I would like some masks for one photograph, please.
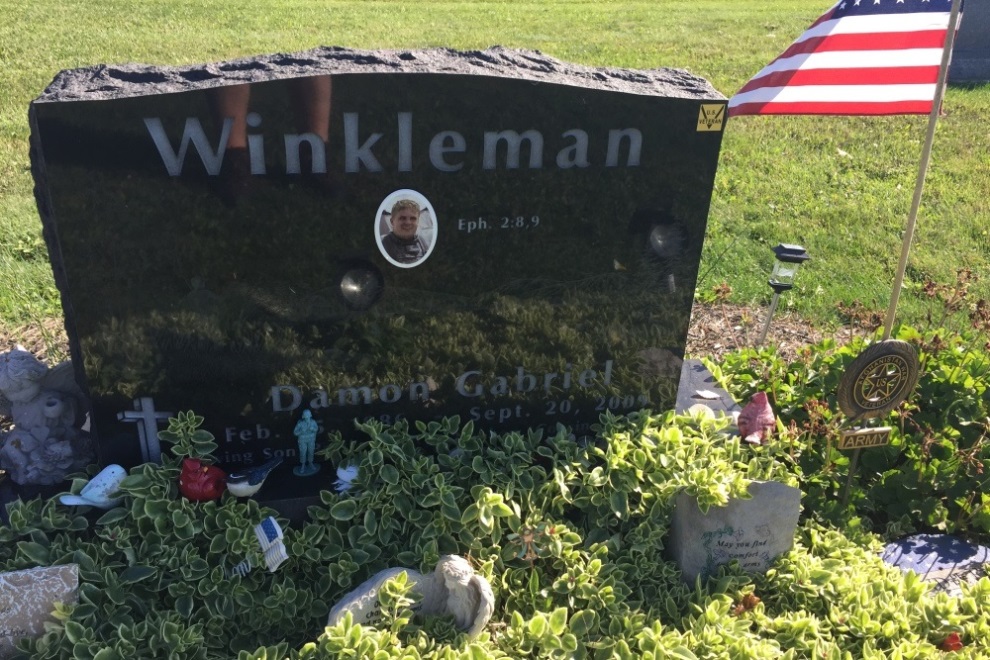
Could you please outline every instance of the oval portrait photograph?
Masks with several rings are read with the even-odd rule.
[[[432,207],[425,196],[416,191],[408,189],[401,189],[390,194],[383,200],[378,209],[375,221],[375,238],[382,255],[392,264],[401,268],[411,268],[419,265],[429,257],[435,246],[437,238],[437,221]]]

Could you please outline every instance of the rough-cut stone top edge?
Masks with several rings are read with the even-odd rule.
[[[206,64],[169,67],[137,64],[104,65],[61,71],[35,102],[102,100],[181,92],[235,84],[332,74],[375,73],[403,73],[466,74],[521,79],[643,95],[705,100],[724,100],[724,96],[714,89],[707,80],[680,69],[665,68],[645,70],[591,67],[561,61],[536,51],[512,49],[496,46],[485,50],[463,51],[441,48],[418,50],[379,50],[369,51],[324,46],[300,53],[267,55]]]

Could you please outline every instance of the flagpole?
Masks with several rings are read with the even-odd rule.
[[[883,340],[889,339],[892,331],[895,313],[903,281],[929,163],[938,117],[941,107],[956,30],[962,0],[953,0],[932,108],[929,119],[925,143],[923,149],[908,221],[905,231],[900,258],[885,322]]]

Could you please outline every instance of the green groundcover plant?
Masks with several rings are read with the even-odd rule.
[[[873,425],[891,427],[891,441],[888,446],[864,450],[850,478],[851,454],[836,449],[841,432],[853,426],[838,410],[834,395],[839,381],[850,362],[865,348],[867,341],[863,336],[841,347],[831,340],[805,350],[790,364],[767,350],[744,350],[728,357],[722,365],[709,365],[741,401],[757,390],[766,390],[779,418],[791,462],[802,475],[805,511],[814,511],[816,519],[837,524],[854,516],[888,539],[917,531],[953,533],[984,543],[990,542],[990,472],[984,468],[990,454],[987,436],[990,431],[990,363],[982,334],[951,334],[942,329],[924,332],[905,327],[895,337],[913,344],[920,354],[921,380],[904,406]],[[973,313],[986,315],[990,308],[982,301]]]
[[[0,527],[0,570],[73,562],[80,565],[79,604],[59,608],[45,636],[18,644],[24,655],[39,658],[520,658],[937,658],[953,648],[959,657],[987,657],[984,640],[990,639],[990,580],[984,578],[959,598],[931,594],[927,584],[881,563],[879,537],[868,532],[860,517],[833,506],[837,466],[826,480],[805,470],[816,447],[801,427],[782,426],[776,441],[754,448],[725,433],[726,422],[642,411],[623,417],[603,416],[594,443],[580,445],[563,426],[554,433],[485,433],[454,418],[427,424],[359,424],[353,436],[332,435],[320,455],[328,465],[358,465],[359,475],[348,493],[323,492],[303,525],[281,520],[290,559],[273,574],[257,567],[245,577],[229,577],[229,569],[246,558],[263,567],[251,528],[271,512],[252,500],[192,503],[178,495],[177,480],[182,457],[208,458],[217,445],[194,413],[181,413],[161,436],[173,449],[163,464],[134,467],[123,483],[124,505],[106,512],[67,508],[50,499],[12,505],[10,527]],[[778,559],[765,575],[747,575],[732,563],[707,579],[688,585],[664,552],[675,494],[687,490],[706,509],[746,495],[748,481],[774,479],[801,486],[809,493],[793,549]],[[391,565],[429,571],[446,552],[464,555],[491,584],[498,600],[494,616],[481,637],[469,641],[446,617],[414,617],[408,607],[415,597],[402,576],[388,583],[379,597],[384,620],[374,629],[349,620],[324,629],[328,608],[367,577]],[[866,508],[872,481],[859,484],[854,507]],[[796,419],[784,405],[784,419]]]

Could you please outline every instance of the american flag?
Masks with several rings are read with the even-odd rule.
[[[751,79],[729,102],[729,116],[762,114],[861,115],[926,114],[932,110],[942,53],[948,29],[952,0],[840,0],[783,53]]]

